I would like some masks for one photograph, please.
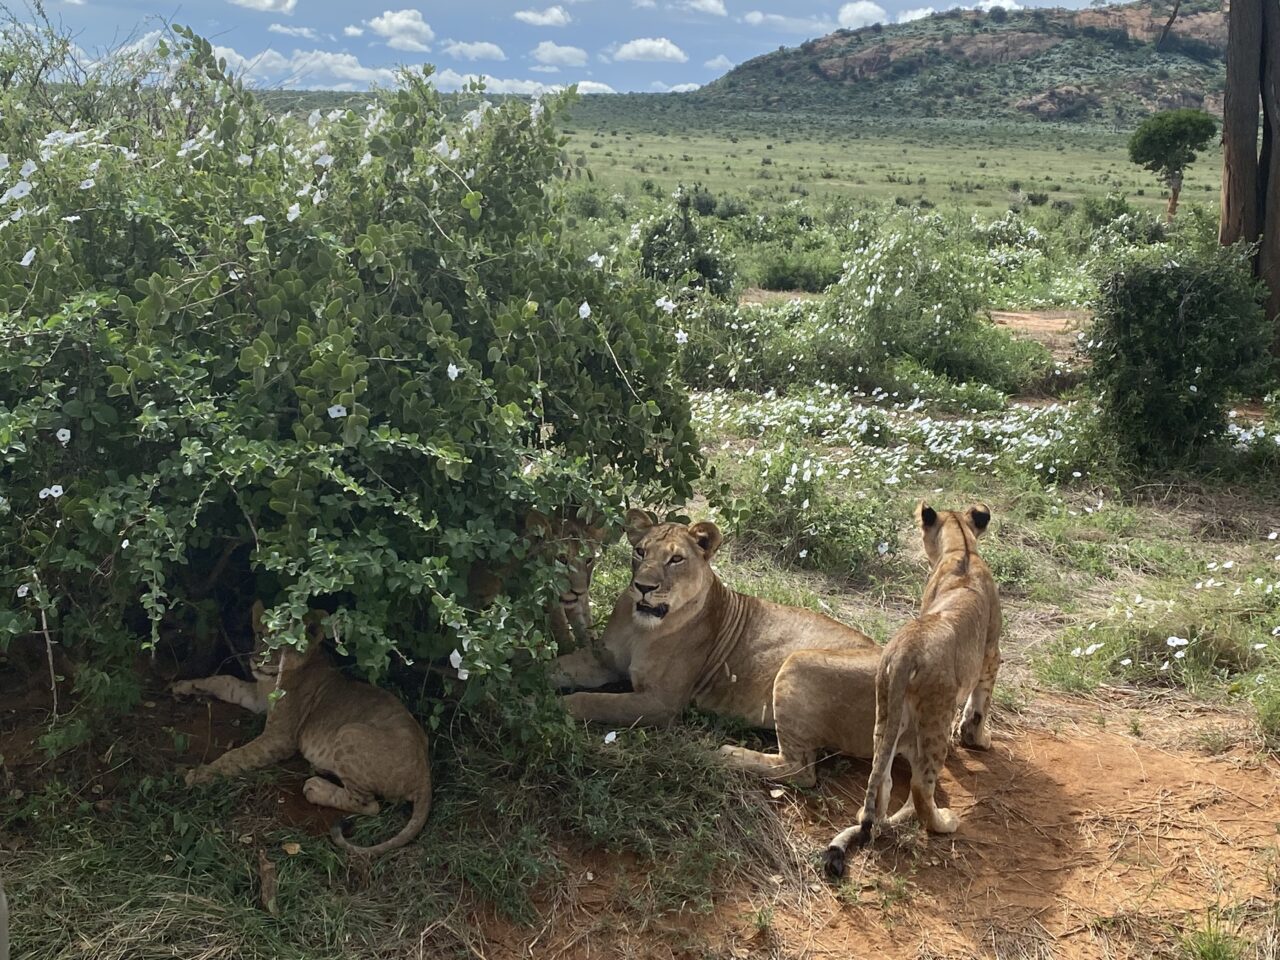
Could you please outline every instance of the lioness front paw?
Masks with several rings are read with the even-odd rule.
[[[936,808],[933,812],[932,821],[929,826],[929,831],[940,834],[947,834],[954,833],[958,827],[958,818],[951,810],[944,808]]]
[[[208,766],[201,766],[190,769],[186,773],[184,779],[185,784],[189,787],[210,782],[215,778],[216,774],[213,773]]]
[[[171,694],[178,697],[198,696],[199,691],[194,681],[189,680],[172,683],[169,689]]]
[[[984,726],[977,722],[969,721],[961,724],[960,739],[963,746],[970,749],[989,750],[992,742],[990,734]]]

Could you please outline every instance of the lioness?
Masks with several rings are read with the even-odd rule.
[[[560,686],[597,687],[629,677],[632,693],[575,692],[564,697],[567,709],[576,718],[620,724],[670,722],[691,703],[715,713],[737,717],[757,727],[774,727],[774,680],[789,653],[804,648],[844,649],[875,648],[873,641],[862,633],[815,612],[784,606],[744,595],[725,587],[709,564],[723,538],[715,523],[656,523],[646,512],[632,509],[626,513],[626,534],[633,548],[632,579],[615,604],[599,648],[585,648],[557,659]]]
[[[525,535],[535,551],[554,551],[555,559],[566,568],[568,590],[562,590],[558,602],[547,603],[547,612],[553,637],[564,650],[582,646],[590,641],[592,622],[589,594],[595,562],[606,537],[606,530],[594,522],[581,520],[569,507],[548,516],[536,510],[529,511],[525,519]],[[503,580],[514,566],[515,560],[496,571],[476,560],[469,571],[468,590],[474,601],[482,608],[490,604],[502,590]]]
[[[920,615],[903,626],[886,645],[877,673],[873,762],[866,797],[856,825],[841,832],[831,842],[824,855],[827,872],[835,877],[843,874],[845,853],[851,843],[869,841],[874,824],[886,815],[891,792],[890,765],[900,748],[912,765],[911,796],[889,822],[898,823],[916,815],[931,832],[952,833],[959,823],[950,810],[936,807],[933,793],[947,753],[955,709],[964,703],[959,739],[965,747],[987,749],[991,741],[987,726],[989,702],[1000,662],[998,641],[1002,623],[999,596],[990,570],[976,551],[976,540],[987,530],[991,516],[988,507],[979,503],[963,511],[936,511],[921,500],[916,512],[931,569],[922,600]],[[901,739],[906,729],[914,735]]]
[[[263,604],[258,600],[253,606],[253,626],[256,637],[252,684],[224,674],[172,685],[176,695],[204,693],[268,716],[261,736],[186,774],[188,786],[261,768],[300,753],[318,770],[340,778],[341,786],[322,776],[311,776],[304,785],[304,796],[312,803],[352,813],[375,815],[380,808],[374,797],[412,802],[412,814],[406,826],[391,839],[370,847],[352,846],[335,823],[330,835],[339,846],[357,854],[378,855],[407,844],[422,830],[432,803],[427,735],[402,703],[388,691],[345,678],[323,651],[322,611],[312,611],[307,618],[308,647],[302,654],[288,646],[268,655],[264,645]],[[270,695],[277,688],[284,694],[272,704]]]

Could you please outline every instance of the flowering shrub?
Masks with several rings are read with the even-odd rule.
[[[670,285],[674,283],[705,291],[714,297],[730,298],[734,287],[734,270],[731,258],[724,249],[714,228],[702,224],[693,209],[691,194],[679,188],[675,195],[673,207],[666,212],[649,218],[635,227],[632,234],[639,247],[641,270],[644,276]]]
[[[1114,438],[1122,455],[1139,464],[1175,464],[1189,460],[1227,429],[1227,399],[1237,392],[1260,387],[1269,364],[1268,350],[1273,332],[1260,304],[1259,287],[1251,275],[1248,250],[1209,244],[1133,251],[1122,258],[1102,288],[1086,351],[1092,359],[1091,378],[1101,393],[1101,427]]]
[[[674,323],[649,282],[619,278],[565,240],[547,188],[561,169],[553,114],[562,100],[491,107],[479,98],[461,121],[450,120],[423,72],[367,110],[275,120],[216,61],[209,43],[181,30],[142,70],[161,80],[90,124],[55,125],[67,101],[48,101],[15,83],[0,95],[0,161],[5,225],[0,240],[0,638],[37,634],[71,653],[78,688],[127,704],[128,664],[140,649],[209,615],[209,597],[231,584],[241,603],[260,592],[275,600],[274,626],[292,628],[317,597],[332,597],[336,638],[369,672],[384,669],[390,657],[454,657],[470,674],[467,697],[512,678],[512,652],[551,653],[534,624],[556,577],[548,565],[514,576],[505,599],[482,613],[468,608],[466,573],[474,560],[499,566],[521,555],[520,515],[570,504],[615,512],[627,494],[674,503],[688,497],[701,465],[683,388],[675,377]]]

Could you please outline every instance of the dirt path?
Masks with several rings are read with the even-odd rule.
[[[1040,311],[1024,312],[992,311],[992,318],[997,325],[1006,327],[1014,334],[1038,341],[1048,348],[1056,361],[1069,362],[1075,357],[1077,335],[1089,318],[1087,311]]]
[[[926,838],[914,831],[879,839],[872,849],[851,855],[845,883],[834,888],[820,882],[815,868],[812,886],[798,899],[786,891],[730,894],[710,916],[664,918],[645,932],[609,912],[610,889],[624,879],[626,868],[593,858],[592,871],[571,880],[562,892],[574,921],[544,931],[536,946],[508,928],[489,940],[488,957],[912,957],[1157,957],[1175,944],[1178,932],[1200,929],[1211,906],[1239,908],[1265,926],[1266,905],[1274,903],[1280,820],[1280,770],[1274,761],[1239,755],[1211,758],[1164,750],[1125,735],[1005,726],[988,754],[956,750],[948,762],[941,793],[962,819],[954,838]],[[815,853],[857,812],[868,767],[858,762],[827,776],[815,792],[786,791],[775,803],[796,841]],[[905,798],[907,771],[896,769],[895,804]]]

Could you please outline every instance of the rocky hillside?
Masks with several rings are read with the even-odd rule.
[[[1162,1],[1072,11],[1043,8],[1012,12],[997,8],[988,12],[954,9],[902,24],[841,31],[749,60],[691,96],[709,106],[865,115],[989,119],[997,116],[1129,124],[1145,113],[1173,107],[1194,106],[1221,114],[1227,21],[1218,0],[1185,0],[1170,32],[1159,44],[1171,7]]]

